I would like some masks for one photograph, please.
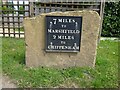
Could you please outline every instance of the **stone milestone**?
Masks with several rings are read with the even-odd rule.
[[[64,68],[77,66],[79,67],[88,66],[93,67],[95,66],[96,56],[97,41],[98,39],[100,24],[101,19],[98,13],[94,11],[82,10],[84,11],[75,11],[59,12],[43,13],[38,16],[30,18],[25,18],[23,24],[24,24],[25,32],[26,53],[25,58],[26,56],[26,65],[29,67],[39,67],[37,66],[53,67]]]

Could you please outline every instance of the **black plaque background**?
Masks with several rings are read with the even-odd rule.
[[[80,46],[81,38],[82,24],[82,17],[80,16],[46,16],[46,23],[45,21],[46,25],[46,51],[55,52],[80,52]],[[53,19],[59,19],[57,18],[62,19],[75,19],[75,20],[78,24],[78,30],[81,32],[79,34],[75,34],[71,33],[67,34],[69,33],[48,33],[48,30],[50,26],[50,22],[53,22]],[[75,23],[61,23],[57,22],[57,24],[52,26],[52,29],[55,29],[53,30],[58,29],[62,29],[71,30],[75,30]],[[79,46],[79,50],[67,49],[62,50],[64,49],[48,49],[48,44],[49,46],[52,41],[53,45],[58,46],[65,46],[63,45],[68,46],[69,46],[73,47],[75,42],[76,44],[77,42],[77,46]],[[53,36],[54,35],[60,35],[69,36],[73,36],[76,38],[73,40],[67,40],[63,39],[61,40],[55,39],[54,41]],[[65,44],[61,44],[61,41],[65,41],[66,43]],[[61,27],[61,25],[66,25],[66,27]]]

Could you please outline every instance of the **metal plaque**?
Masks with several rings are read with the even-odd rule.
[[[80,45],[81,39],[82,23],[82,17],[80,16],[46,16],[46,51],[57,52],[80,52]]]

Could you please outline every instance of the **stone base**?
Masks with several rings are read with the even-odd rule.
[[[76,66],[81,67],[85,66],[89,66],[93,67],[95,65],[96,55],[97,42],[99,33],[100,21],[101,20],[99,15],[97,12],[93,11],[89,11],[83,10],[85,11],[74,11],[62,12],[58,12],[44,13],[36,17],[30,18],[26,18],[24,21],[25,34],[26,50],[26,65],[29,67],[36,67],[41,66],[52,67],[56,67],[63,68]],[[81,41],[80,52],[76,53],[57,53],[49,52],[49,53],[45,51],[45,36],[46,38],[45,31],[45,19],[46,15],[57,16],[82,16],[83,20],[82,21],[82,28]]]

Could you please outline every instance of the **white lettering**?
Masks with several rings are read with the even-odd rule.
[[[58,19],[58,22],[62,22],[62,19]]]
[[[52,30],[50,29],[48,29],[48,33],[52,33]]]
[[[53,21],[55,25],[57,22],[62,23],[75,23],[76,22],[75,19],[60,19],[62,18],[56,19],[54,17]]]
[[[68,33],[73,34],[79,34],[80,32],[80,30],[72,30],[60,29],[54,29],[56,30],[52,29],[48,29],[48,33],[66,33],[70,34]]]
[[[55,25],[57,21],[57,19],[53,19],[54,23]]]
[[[51,50],[57,50],[55,49],[62,50],[79,50],[79,46],[76,47],[72,46],[63,46],[65,45],[60,46],[48,45],[48,49]]]
[[[72,40],[70,39],[74,40],[75,39],[74,36],[61,36],[63,35],[59,36],[58,34],[57,39],[61,39]]]
[[[56,35],[53,35],[53,39],[56,39]]]
[[[66,25],[62,25],[62,28],[66,28]]]
[[[62,39],[62,37],[60,36],[58,36],[58,39]]]

